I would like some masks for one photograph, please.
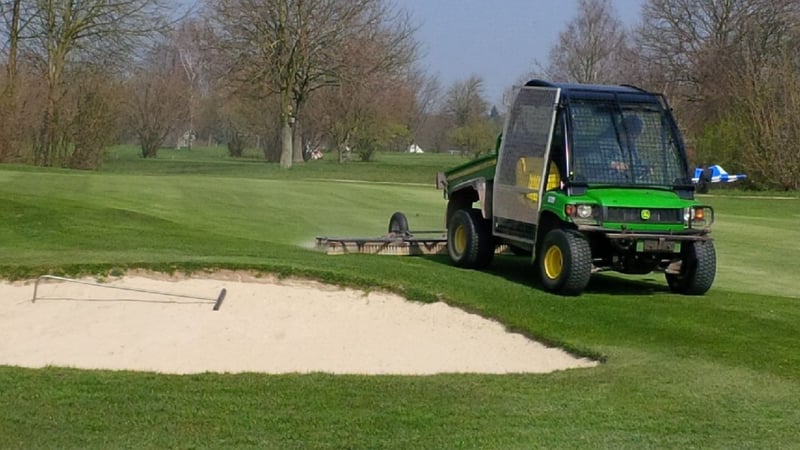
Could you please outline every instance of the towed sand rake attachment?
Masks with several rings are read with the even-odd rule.
[[[447,241],[444,231],[409,231],[407,217],[401,212],[396,212],[391,216],[387,234],[383,236],[374,238],[351,238],[317,237],[316,248],[330,255],[355,254],[408,255],[413,256],[422,255],[445,254],[447,250]],[[438,235],[440,237],[418,237],[414,234]]]
[[[402,236],[387,234],[386,236],[375,238],[339,238],[317,237],[317,249],[324,251],[329,255],[335,255],[356,253],[367,254],[398,255],[411,255],[409,256],[440,254],[446,253],[446,238],[417,238],[412,235]]]

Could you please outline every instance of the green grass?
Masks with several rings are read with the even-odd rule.
[[[316,236],[377,236],[385,233],[389,216],[398,209],[407,213],[412,229],[441,229],[445,203],[432,181],[436,172],[463,160],[449,155],[379,154],[376,162],[339,165],[323,159],[284,171],[259,161],[232,161],[220,150],[162,151],[154,161],[139,160],[133,148],[116,148],[98,173],[0,166],[0,274],[9,279],[47,273],[75,273],[139,267],[167,270],[197,270],[222,267],[254,269],[368,288],[385,288],[419,301],[441,300],[498,320],[517,331],[605,361],[601,367],[542,375],[335,376],[322,374],[272,376],[263,374],[166,376],[145,373],[0,367],[0,448],[146,448],[151,447],[360,448],[794,448],[800,440],[800,300],[794,258],[798,252],[800,201],[729,195],[703,197],[716,209],[715,237],[719,260],[717,283],[705,297],[684,297],[670,294],[662,277],[595,276],[582,297],[562,298],[543,293],[526,259],[501,256],[484,272],[452,268],[446,257],[328,256],[309,250]]]
[[[714,235],[717,241],[720,263],[727,269],[718,275],[719,282],[739,292],[764,293],[800,298],[800,284],[796,276],[797,256],[800,251],[800,229],[797,225],[800,221],[800,198],[783,195],[778,198],[754,196],[746,198],[740,196],[724,197],[711,197],[704,199],[716,209],[716,223],[714,227]]]
[[[264,163],[263,156],[251,150],[246,152],[243,158],[236,159],[228,157],[226,147],[196,148],[191,150],[163,149],[159,150],[157,159],[145,160],[138,158],[138,149],[134,147],[120,146],[112,149],[102,169],[105,173],[141,173],[149,175],[208,175],[274,179],[278,180],[303,178],[308,179],[356,179],[365,181],[384,182],[415,183],[434,186],[436,172],[467,161],[462,156],[446,154],[434,154],[379,153],[374,156],[374,161],[367,163],[353,159],[343,164],[338,164],[336,153],[326,153],[323,159],[296,166],[291,170],[281,170],[277,164]]]

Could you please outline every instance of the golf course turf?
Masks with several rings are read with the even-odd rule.
[[[328,256],[311,249],[316,236],[380,236],[393,212],[404,211],[412,229],[441,229],[446,201],[433,185],[436,172],[464,161],[458,156],[378,153],[375,162],[338,164],[325,158],[282,171],[275,164],[226,158],[224,149],[162,150],[156,160],[139,160],[134,147],[113,148],[102,171],[84,172],[0,165],[0,278],[23,281],[45,273],[73,276],[123,273],[134,268],[176,273],[234,269],[310,279],[368,290],[387,290],[419,302],[441,301],[499,321],[511,330],[604,362],[595,368],[567,370],[549,374],[389,376],[310,374],[267,375],[258,373],[173,375],[49,367],[37,370],[0,365],[0,448],[792,448],[800,441],[800,294],[796,258],[800,245],[800,201],[797,194],[751,197],[717,188],[700,198],[715,208],[714,237],[718,255],[717,281],[705,297],[671,295],[661,274],[632,277],[596,273],[583,296],[568,299],[543,292],[530,261],[523,257],[499,256],[484,272],[453,268],[446,256],[406,257],[363,255]]]

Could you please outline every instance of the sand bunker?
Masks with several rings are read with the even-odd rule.
[[[501,324],[441,303],[425,304],[407,301],[398,296],[384,293],[366,293],[311,282],[258,279],[244,274],[222,273],[206,278],[171,278],[137,274],[110,281],[108,285],[202,297],[210,300],[165,296],[47,280],[40,282],[36,303],[32,302],[34,283],[0,283],[0,364],[37,368],[49,365],[93,369],[124,369],[167,373],[238,372],[292,373],[323,372],[341,374],[397,374],[550,372],[569,368],[594,366],[594,361],[575,358],[562,350],[546,347],[519,334],[508,333]],[[228,292],[219,312],[211,309],[222,287]]]

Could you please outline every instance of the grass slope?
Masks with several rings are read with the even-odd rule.
[[[484,272],[455,269],[445,257],[327,256],[308,250],[317,235],[377,236],[384,233],[391,213],[399,209],[408,215],[413,229],[440,229],[445,202],[430,182],[437,171],[462,161],[448,155],[379,155],[377,163],[341,165],[318,161],[284,171],[263,163],[229,160],[214,149],[164,152],[154,161],[138,160],[133,149],[120,147],[111,154],[105,170],[91,173],[0,166],[0,274],[12,278],[49,272],[72,273],[134,267],[191,270],[213,267],[250,268],[370,288],[386,288],[420,301],[442,300],[499,320],[515,330],[607,361],[600,368],[543,375],[441,375],[428,377],[297,375],[272,376],[264,374],[168,376],[141,373],[0,367],[0,448],[142,448],[146,447],[369,448],[587,448],[792,448],[799,441],[800,399],[800,302],[792,259],[797,252],[800,201],[718,195],[704,198],[718,210],[715,231],[720,266],[714,288],[704,298],[670,295],[662,277],[595,276],[583,297],[563,298],[543,293],[525,258],[500,257]],[[380,184],[336,180],[389,181]]]

